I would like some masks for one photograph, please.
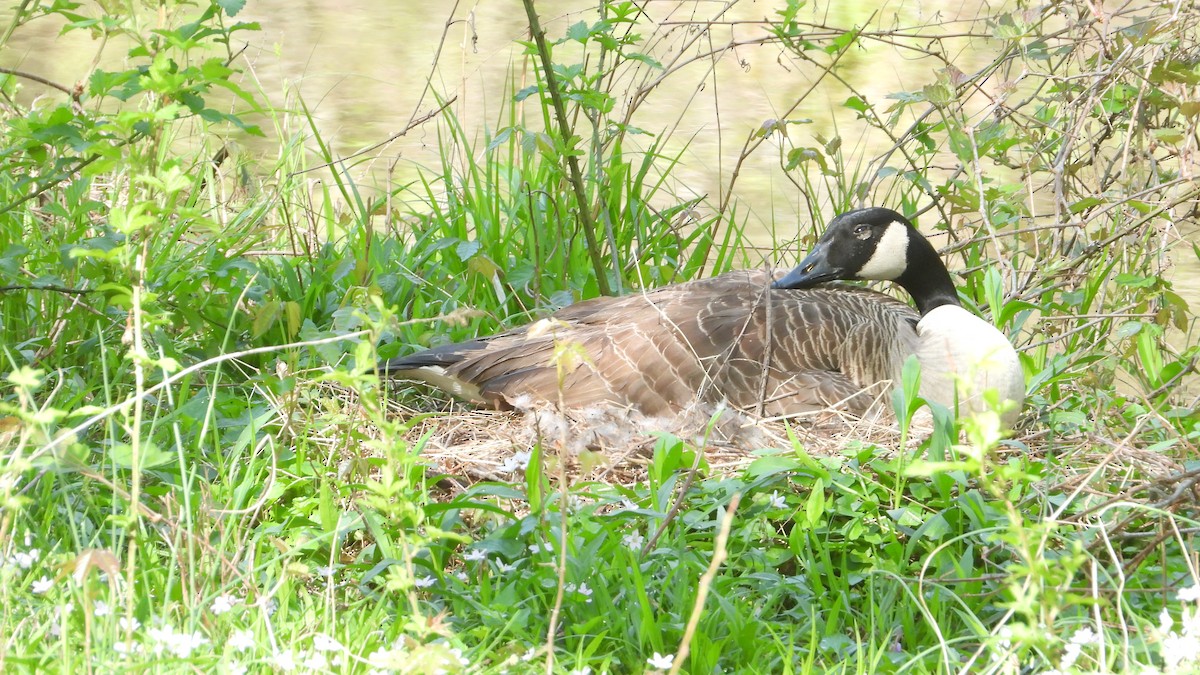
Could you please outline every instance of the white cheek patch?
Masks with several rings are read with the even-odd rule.
[[[889,224],[870,258],[857,274],[859,279],[884,280],[894,280],[903,274],[907,265],[907,252],[909,235],[907,226],[897,221]]]

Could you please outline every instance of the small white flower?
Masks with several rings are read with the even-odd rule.
[[[31,585],[31,591],[35,594],[43,594],[50,590],[53,586],[53,581],[44,576],[39,579],[34,581]]]
[[[1191,602],[1200,601],[1200,584],[1196,584],[1179,590],[1176,597],[1182,602]]]
[[[137,631],[141,626],[140,622],[136,617],[132,618],[122,617],[118,620],[118,624],[122,632],[130,632]]]
[[[186,633],[178,633],[174,634],[173,639],[168,643],[167,648],[174,654],[182,658],[187,658],[197,649],[208,643],[208,641],[202,634],[197,631],[190,634]]]
[[[116,653],[124,655],[135,654],[142,651],[142,646],[139,642],[132,641],[116,641],[113,645],[113,649]]]
[[[573,669],[569,671],[568,675],[591,675],[592,669],[588,666],[581,668]]]
[[[264,608],[268,616],[272,616],[278,610],[278,602],[273,598],[267,598],[265,597],[260,599],[257,603],[260,607]]]
[[[426,576],[419,577],[414,580],[414,584],[416,588],[427,588],[432,586],[437,582],[436,578],[430,575],[424,575]]]
[[[466,585],[469,581],[469,577],[464,571],[460,570],[455,572],[454,576],[460,581]]]
[[[345,648],[339,641],[323,633],[318,633],[313,636],[312,641],[312,646],[314,650],[322,652],[327,651],[343,651]]]
[[[317,566],[314,570],[317,576],[324,578],[331,578],[335,575],[335,570],[333,566]]]
[[[285,672],[291,672],[297,668],[297,664],[294,653],[290,650],[276,653],[272,658],[272,662],[276,667]]]
[[[621,501],[621,505],[624,510],[637,510],[639,507],[627,497],[622,496]]]
[[[470,664],[470,660],[463,656],[462,649],[458,648],[451,648],[449,651],[453,656],[457,658],[460,663],[462,667],[468,667]]]
[[[651,668],[662,670],[666,670],[671,668],[673,663],[674,655],[670,654],[666,655],[662,655],[657,652],[654,652],[652,657],[647,660],[647,665]]]
[[[412,666],[411,659],[400,647],[392,649],[379,648],[372,652],[367,658],[368,665],[381,672],[389,672]]]
[[[635,551],[640,551],[645,542],[645,537],[639,531],[634,531],[622,537],[622,544],[628,548]]]
[[[320,652],[313,651],[301,654],[300,665],[309,670],[320,672],[328,669],[328,660],[324,654]]]
[[[208,643],[207,639],[198,631],[190,633],[176,632],[170,625],[166,625],[161,628],[151,628],[147,630],[147,636],[153,644],[153,653],[158,654],[167,651],[176,656],[187,658],[197,649]]]
[[[226,665],[224,672],[228,675],[245,675],[248,669],[244,663],[238,662],[231,662]]]
[[[1170,632],[1173,626],[1174,622],[1166,608],[1161,610],[1159,616],[1160,624],[1159,629],[1163,634]]]
[[[174,637],[174,631],[169,625],[161,628],[155,627],[149,628],[146,633],[148,638],[152,644],[154,654],[160,654],[167,649],[168,645]]]
[[[787,505],[786,499],[776,491],[773,491],[768,499],[768,507],[774,509],[784,509]]]
[[[235,605],[238,599],[234,596],[229,594],[223,594],[214,599],[210,607],[211,612],[215,615],[220,615],[230,611]]]
[[[528,662],[532,660],[537,657],[537,649],[534,647],[530,647],[521,657],[521,662]]]
[[[1182,612],[1181,621],[1182,627],[1182,631],[1184,635],[1200,641],[1200,608],[1191,608],[1184,606]]]
[[[1195,662],[1200,656],[1200,642],[1191,637],[1171,633],[1163,637],[1161,644],[1161,655],[1165,663],[1167,673],[1175,670],[1180,664]]]
[[[1089,626],[1084,626],[1075,632],[1068,642],[1079,645],[1098,644],[1100,641],[1100,636]]]
[[[529,545],[528,549],[533,555],[543,551],[550,553],[554,552],[554,545],[548,542],[543,544],[535,543]]]
[[[28,552],[18,551],[13,555],[12,560],[16,565],[22,569],[28,569],[40,558],[40,551],[37,549],[32,549]]]
[[[508,563],[502,560],[495,560],[495,564],[498,571],[504,573],[508,573],[514,571],[517,567],[517,565]]]
[[[1082,649],[1082,645],[1074,642],[1070,642],[1065,645],[1062,658],[1060,665],[1063,670],[1070,670],[1074,665],[1081,653]]]
[[[232,649],[239,652],[251,649],[256,646],[254,636],[252,631],[243,629],[235,631],[225,643]]]
[[[587,602],[591,603],[591,597],[593,593],[593,589],[588,586],[586,582],[580,584],[577,590],[578,593],[586,597],[587,597]]]
[[[486,551],[479,549],[473,549],[464,554],[463,559],[467,562],[478,562],[485,561],[488,555]]]
[[[108,616],[111,612],[111,608],[104,600],[97,600],[93,606],[93,610],[94,616],[99,617]]]

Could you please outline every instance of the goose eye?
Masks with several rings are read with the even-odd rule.
[[[857,238],[865,240],[865,239],[869,238],[871,231],[869,225],[865,224],[861,224],[856,226],[854,230],[854,234]]]

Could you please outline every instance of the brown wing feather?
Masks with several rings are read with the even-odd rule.
[[[805,412],[838,403],[860,413],[897,377],[905,356],[913,351],[917,313],[906,304],[872,291],[849,287],[829,287],[801,290],[767,290],[772,274],[762,271],[741,271],[620,298],[600,298],[579,303],[556,313],[551,323],[542,322],[476,341],[438,348],[433,356],[402,357],[385,364],[384,371],[425,380],[420,371],[433,362],[452,377],[476,388],[484,400],[501,406],[522,395],[577,406],[606,402],[634,406],[651,415],[679,408],[696,399],[725,400],[738,407],[778,414]],[[557,344],[577,343],[588,359],[561,381],[552,361]]]

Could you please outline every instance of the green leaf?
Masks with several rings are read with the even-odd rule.
[[[775,455],[754,460],[745,470],[747,478],[756,479],[777,474],[796,471],[806,466],[795,458]]]
[[[6,376],[7,381],[20,388],[31,390],[35,389],[40,386],[42,377],[44,371],[26,366],[21,366]]]
[[[566,37],[571,40],[577,41],[581,43],[586,43],[591,33],[586,21],[579,21],[569,27],[566,33]]]
[[[808,498],[805,504],[804,511],[805,521],[809,528],[814,528],[821,522],[824,517],[826,508],[825,491],[825,485],[823,480],[818,479],[813,484]]]
[[[252,338],[259,338],[269,330],[275,323],[281,313],[282,303],[276,300],[272,300],[264,303],[258,307],[253,319],[251,333]]]
[[[835,54],[844,50],[857,39],[860,31],[853,30],[842,34],[837,37],[828,45],[823,50],[828,54]]]
[[[656,70],[663,70],[663,65],[657,60],[648,55],[636,52],[627,52],[623,54],[626,59],[643,63],[651,67]]]
[[[217,4],[227,16],[233,17],[243,9],[246,3],[246,0],[215,0]]]
[[[1088,197],[1072,203],[1069,207],[1070,213],[1077,214],[1105,202],[1102,198],[1096,197]]]
[[[471,259],[482,247],[481,243],[477,240],[465,240],[459,242],[455,250],[459,260],[465,262]]]
[[[945,84],[939,83],[935,83],[923,86],[922,93],[925,100],[936,105],[946,105],[955,99],[953,90]]]
[[[861,113],[864,113],[870,109],[869,105],[861,98],[857,96],[849,96],[843,104],[843,106]]]
[[[543,510],[544,488],[542,475],[543,465],[543,451],[541,443],[536,443],[532,450],[531,456],[525,469],[526,489],[526,495],[532,513],[539,513]]]
[[[140,456],[140,469],[146,469],[164,465],[172,462],[176,459],[174,454],[159,449],[157,445],[151,442],[144,442],[139,446]],[[134,468],[133,448],[131,444],[121,443],[116,443],[111,448],[108,454],[111,461],[117,466],[128,469]]]
[[[339,510],[335,502],[333,493],[328,480],[323,479],[320,484],[318,496],[318,515],[321,527],[325,533],[336,533],[339,516]]]

